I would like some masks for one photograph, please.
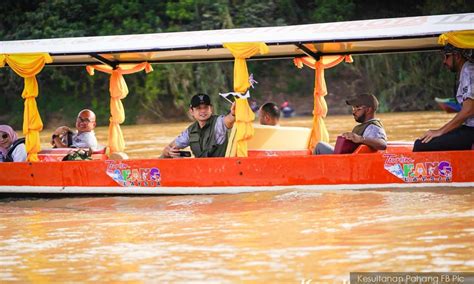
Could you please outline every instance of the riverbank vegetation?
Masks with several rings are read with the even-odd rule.
[[[189,0],[168,1],[66,0],[46,1],[6,0],[0,7],[3,16],[0,20],[0,39],[9,40],[135,34],[304,24],[325,22],[439,14],[473,12],[474,8],[468,5],[469,1],[455,0],[451,1],[437,0],[413,1],[409,0],[389,1],[326,0],[320,1],[277,0],[259,1]],[[326,98],[331,113],[347,112],[343,98],[353,93],[372,92],[381,100],[381,111],[393,111],[426,110],[436,108],[432,98],[453,96],[454,75],[443,69],[440,53],[435,52],[426,53],[364,56],[354,56],[354,64],[343,64],[327,71],[326,76],[329,94]],[[189,64],[164,64],[154,65],[154,72],[147,74],[139,73],[125,77],[130,93],[123,101],[127,118],[124,124],[131,124],[186,119],[187,104],[193,93],[204,92],[212,95],[232,90],[233,62],[223,63]],[[108,124],[109,109],[108,76],[99,72],[94,76],[89,76],[83,67],[46,67],[38,76],[40,94],[37,101],[45,125],[72,124],[79,109],[86,107],[93,109],[97,113],[99,126]],[[252,97],[260,104],[270,99],[280,104],[283,100],[291,101],[298,114],[309,114],[312,108],[313,72],[307,69],[298,70],[290,60],[249,61],[249,70],[259,83],[252,92]],[[0,68],[0,122],[20,126],[23,119],[22,80],[8,68]],[[215,95],[214,103],[219,112],[229,107]]]

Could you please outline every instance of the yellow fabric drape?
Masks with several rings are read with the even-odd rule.
[[[450,32],[442,34],[441,34],[438,39],[438,43],[444,45],[448,43],[456,47],[461,48],[474,48],[474,30],[468,30],[464,31]]]
[[[109,74],[111,73],[109,86],[110,96],[110,112],[111,114],[108,135],[108,141],[107,145],[109,149],[109,153],[119,152],[123,152],[125,148],[125,144],[122,131],[121,132],[120,124],[124,122],[125,118],[125,113],[121,100],[125,98],[128,94],[128,88],[123,75],[139,72],[145,69],[146,73],[153,71],[151,66],[147,61],[136,65],[122,65],[113,70],[110,66],[102,65],[90,65],[85,68],[90,75],[94,75],[94,69]]]
[[[258,53],[263,54],[268,53],[268,46],[264,43],[227,43],[222,45],[229,50],[235,58],[234,65],[234,92],[245,93],[250,86],[246,59],[249,58]],[[254,129],[252,125],[255,115],[248,104],[248,100],[244,98],[236,98],[236,120],[234,124],[236,128],[235,138],[236,142],[236,147],[233,148],[230,154],[231,157],[248,157],[247,146],[247,142],[254,134]]]
[[[327,116],[327,105],[324,96],[327,96],[327,89],[324,76],[324,70],[335,66],[344,60],[349,63],[353,63],[352,57],[348,55],[346,56],[323,56],[319,61],[315,61],[312,57],[296,58],[294,59],[294,63],[298,68],[302,68],[305,65],[315,70],[315,85],[313,94],[314,98],[313,119],[313,124],[309,148],[313,149],[319,141],[329,142],[329,135],[323,119]]]
[[[43,128],[43,124],[36,103],[36,98],[38,95],[38,84],[35,76],[41,71],[46,63],[50,63],[53,61],[50,55],[46,53],[38,53],[34,54],[0,54],[0,67],[4,66],[5,62],[20,76],[24,78],[24,88],[22,93],[22,97],[24,100],[23,133],[25,136],[26,143],[25,143],[27,154],[28,152],[27,161],[34,162],[39,161],[37,154],[41,149],[39,133]]]

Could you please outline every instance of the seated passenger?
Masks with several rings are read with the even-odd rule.
[[[76,122],[76,127],[77,131],[73,132],[69,127],[63,126],[57,128],[54,132],[52,136],[52,144],[54,148],[90,148],[93,150],[98,150],[98,143],[94,131],[95,126],[96,128],[96,116],[92,110],[85,109],[80,111],[77,117]],[[70,136],[70,139],[67,137]]]
[[[375,119],[375,113],[378,107],[378,101],[374,95],[368,94],[360,94],[349,98],[346,102],[347,104],[352,106],[352,113],[356,122],[360,123],[355,126],[352,132],[347,132],[342,134],[343,137],[357,144],[364,144],[376,150],[386,150],[387,138],[382,124],[379,119]],[[313,154],[334,154],[334,148],[330,145],[323,142],[319,142],[314,149]]]
[[[280,109],[279,108],[275,103],[271,102],[266,103],[260,107],[258,117],[259,115],[259,121],[261,125],[279,126],[280,113]]]
[[[458,103],[462,104],[461,110],[448,122],[440,128],[435,130],[428,130],[425,134],[414,142],[413,152],[424,151],[470,150],[474,142],[474,49],[461,49],[448,44],[444,50],[444,59],[443,63],[449,70],[458,74],[459,80],[459,84],[456,95],[456,99]]]
[[[190,146],[194,156],[198,158],[205,157],[224,157],[225,155],[228,142],[228,135],[235,121],[235,103],[232,104],[229,114],[225,115],[213,115],[213,108],[209,96],[205,94],[197,94],[192,97],[189,110],[190,114],[196,121],[192,124],[167,146],[163,150],[161,158],[177,158],[182,157],[179,150]]]
[[[25,138],[18,138],[16,132],[10,126],[6,125],[0,125],[0,162],[22,162],[26,161],[27,157],[26,149],[25,144]]]

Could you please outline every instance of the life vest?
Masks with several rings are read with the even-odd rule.
[[[224,157],[225,155],[228,142],[228,135],[226,135],[224,143],[220,145],[217,142],[215,138],[215,127],[217,120],[218,116],[213,114],[202,129],[197,121],[192,124],[188,127],[190,147],[195,157]]]
[[[383,129],[384,128],[380,120],[376,119],[372,119],[372,120],[367,121],[358,125],[353,128],[352,133],[354,133],[358,135],[363,136],[363,134],[368,126],[370,125],[374,125]]]
[[[17,146],[23,143],[24,145],[25,141],[25,138],[20,138],[15,141],[14,141],[10,147],[4,160],[4,162],[13,162],[13,156],[12,158],[13,153]]]

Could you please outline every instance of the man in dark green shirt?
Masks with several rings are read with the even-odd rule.
[[[226,151],[228,140],[228,131],[232,128],[235,121],[235,103],[232,104],[229,114],[225,115],[213,115],[213,108],[209,96],[205,94],[198,94],[192,97],[189,112],[196,121],[185,130],[163,150],[161,157],[168,158],[176,158],[181,157],[180,150],[189,146],[195,157],[224,157]]]

